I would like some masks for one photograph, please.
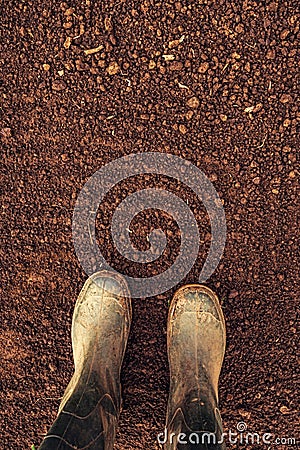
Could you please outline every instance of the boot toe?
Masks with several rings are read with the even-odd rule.
[[[98,295],[103,292],[107,294],[112,297],[129,297],[130,295],[127,284],[123,278],[118,273],[110,271],[101,271],[94,274],[89,278],[90,288],[94,291],[94,295]]]
[[[197,313],[199,319],[208,322],[213,318],[219,321],[224,321],[222,312],[217,298],[213,291],[204,285],[193,284],[195,285],[188,285],[181,288],[175,293],[170,310],[170,318],[173,319],[180,314],[187,313]]]

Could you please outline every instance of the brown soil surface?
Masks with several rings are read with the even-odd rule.
[[[208,283],[221,297],[227,325],[227,350],[220,383],[220,404],[225,430],[234,429],[239,421],[246,422],[249,430],[284,437],[299,437],[299,403],[295,400],[299,387],[299,367],[296,360],[299,349],[298,260],[296,215],[297,209],[296,127],[299,119],[299,83],[296,56],[299,40],[299,17],[295,1],[174,1],[91,0],[64,2],[2,1],[1,8],[1,198],[1,265],[0,448],[27,450],[33,444],[38,445],[55,417],[60,398],[73,371],[70,332],[73,305],[86,277],[76,257],[72,242],[72,213],[77,196],[87,179],[103,165],[125,154],[151,151],[172,153],[192,162],[212,180],[224,204],[228,229],[226,249],[220,265]],[[124,402],[116,449],[157,449],[156,434],[163,431],[168,391],[168,368],[166,350],[166,320],[169,300],[174,290],[154,298],[133,300],[134,319],[122,376]],[[209,235],[209,222],[201,203],[183,186],[163,177],[157,177],[156,183],[190,200],[192,211],[197,216],[203,243]],[[137,185],[149,186],[149,181],[140,176],[115,188],[101,208],[105,227],[113,206]],[[135,244],[145,250],[147,224],[151,220],[151,213],[133,227]],[[175,223],[168,228],[175,236],[161,268],[173,260],[179,245]],[[184,282],[196,281],[207,251],[206,247],[201,250],[197,263]],[[115,251],[102,235],[98,226],[98,240],[112,260]],[[166,61],[163,55],[174,55],[174,61]],[[97,48],[92,55],[84,50]],[[278,449],[297,447],[278,445]]]

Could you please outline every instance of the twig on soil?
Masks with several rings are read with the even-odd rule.
[[[79,109],[80,109],[80,106],[72,99],[71,99],[75,106]]]
[[[98,46],[99,47],[84,50],[85,55],[89,55],[97,53],[103,49],[103,45],[102,44]]]
[[[254,148],[262,148],[264,145],[267,138],[267,134],[268,136],[267,132],[265,136],[263,139],[262,144],[261,144],[258,146]]]
[[[222,73],[225,71],[229,64],[228,61],[224,66],[221,72]]]
[[[165,54],[161,56],[163,57],[165,61],[173,61],[175,58],[175,56],[171,54]]]
[[[189,87],[183,84],[182,84],[178,81],[177,80],[178,85],[180,88],[189,90]]]

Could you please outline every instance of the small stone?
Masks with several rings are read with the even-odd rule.
[[[289,178],[290,178],[294,179],[296,176],[296,175],[295,171],[290,171],[289,174]]]
[[[258,103],[257,106],[256,104],[253,110],[253,113],[255,113],[261,110],[263,106],[263,105],[262,103]]]
[[[269,49],[267,52],[266,57],[267,59],[271,59],[272,60],[275,58],[276,54],[275,49]]]
[[[11,132],[11,128],[7,127],[1,129],[1,133],[4,137],[9,138],[7,137],[11,137],[12,133]]]
[[[178,61],[173,61],[175,62],[171,62],[169,67],[170,67],[171,72],[172,71],[178,71],[182,70],[183,66],[182,62]]]
[[[73,69],[73,66],[71,62],[68,62],[64,63],[65,68],[70,71],[71,70]]]
[[[65,41],[63,45],[65,49],[69,49],[71,45],[72,39],[70,36],[68,36]]]
[[[189,110],[185,115],[185,116],[187,120],[191,120],[193,116],[194,112],[191,110]]]
[[[291,147],[289,146],[284,146],[282,150],[284,153],[289,153],[291,151]]]
[[[71,16],[75,11],[75,9],[73,8],[69,8],[65,10],[64,15],[67,16]]]
[[[65,89],[66,89],[67,86],[65,82],[61,80],[54,80],[52,84],[52,89],[55,91],[61,91]]]
[[[298,15],[292,15],[294,16],[290,16],[289,19],[288,18],[290,24],[293,25],[298,21]]]
[[[238,24],[235,29],[236,32],[240,34],[244,32],[244,28],[243,24]]]
[[[65,22],[63,25],[63,26],[65,29],[69,29],[72,28],[73,24],[72,22]]]
[[[291,120],[287,118],[287,119],[284,120],[283,125],[283,126],[287,128],[288,127],[291,125]]]
[[[280,408],[280,412],[284,415],[289,414],[290,412],[289,408],[285,406],[281,406]]]
[[[282,94],[282,96],[280,98],[280,102],[284,104],[289,103],[293,102],[292,101],[292,96],[289,94]]]
[[[49,71],[50,69],[50,65],[48,64],[43,64],[43,67],[44,71]]]
[[[150,60],[149,65],[149,69],[151,70],[155,68],[156,66],[156,62],[152,60]]]
[[[237,60],[241,58],[241,55],[236,52],[233,52],[231,56],[233,57],[231,58],[237,59]]]
[[[200,103],[197,97],[194,96],[194,97],[189,98],[187,101],[187,106],[191,108],[198,108]]]
[[[185,125],[181,124],[179,126],[179,130],[182,134],[186,134],[187,132],[187,127],[186,129]]]
[[[280,38],[283,40],[289,35],[290,31],[287,29],[283,30],[280,34]]]
[[[64,74],[64,70],[59,70],[58,72],[59,76],[63,76]]]
[[[115,46],[117,43],[117,41],[115,36],[112,32],[109,36],[109,39],[112,45]]]
[[[222,115],[221,113],[220,118],[223,122],[226,122],[228,118],[227,115],[223,114]]]
[[[39,283],[43,284],[45,280],[43,276],[35,273],[32,273],[28,276],[27,281],[29,283]]]
[[[114,75],[118,73],[120,69],[120,68],[117,62],[113,61],[115,62],[110,63],[110,64],[107,68],[106,70],[109,75]]]
[[[109,32],[113,30],[113,25],[112,27],[111,19],[109,17],[105,17],[104,22],[104,24],[105,30]]]
[[[276,195],[280,194],[279,193],[278,189],[274,188],[273,190],[272,188],[272,193]]]
[[[81,23],[79,27],[79,36],[83,35],[85,32],[85,28],[83,23]]]
[[[204,62],[199,66],[198,71],[200,73],[204,73],[208,70],[209,66],[209,63],[208,62]]]
[[[82,60],[83,59],[77,59],[76,58],[75,63],[76,70],[81,71],[82,71],[86,69],[86,66]]]
[[[239,294],[239,292],[235,290],[231,290],[233,291],[230,291],[228,298],[233,299],[231,298],[236,298]]]
[[[180,40],[172,40],[174,41],[170,41],[168,45],[170,49],[172,49],[176,47],[180,44]]]
[[[241,416],[247,419],[249,419],[251,416],[251,412],[249,411],[244,411],[246,410],[239,409],[238,412]]]

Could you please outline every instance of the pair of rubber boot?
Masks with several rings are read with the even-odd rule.
[[[132,315],[130,295],[126,282],[119,274],[103,271],[95,274],[87,280],[79,296],[75,306],[72,325],[72,341],[75,371],[62,399],[56,419],[41,445],[39,450],[69,450],[74,449],[109,450],[113,448],[121,404],[120,372],[128,338]],[[199,449],[224,450],[226,446],[222,442],[222,426],[218,406],[218,381],[225,350],[225,324],[221,308],[215,294],[207,287],[195,284],[182,287],[174,295],[169,309],[167,345],[170,369],[170,391],[167,410],[166,429],[158,435],[158,441],[165,450],[186,449]]]

